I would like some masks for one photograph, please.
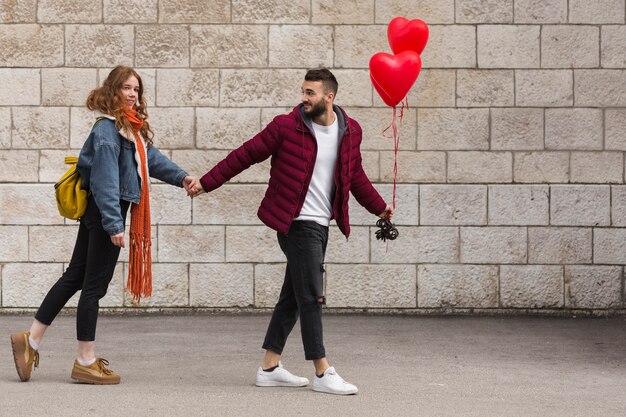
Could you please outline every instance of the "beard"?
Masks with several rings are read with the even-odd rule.
[[[309,117],[313,119],[318,117],[325,113],[326,109],[325,103],[321,99],[318,103],[312,104],[312,105],[310,110],[304,110],[304,114]]]

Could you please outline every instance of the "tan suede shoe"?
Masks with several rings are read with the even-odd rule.
[[[75,359],[71,375],[71,378],[79,382],[91,384],[104,385],[115,384],[119,384],[121,379],[119,374],[107,368],[109,364],[107,360],[102,358],[97,358],[95,362],[88,366],[83,366]]]
[[[17,372],[21,381],[24,382],[29,381],[33,367],[33,363],[35,368],[39,366],[39,352],[30,346],[29,340],[30,332],[22,332],[20,333],[11,334],[11,341],[14,359]]]

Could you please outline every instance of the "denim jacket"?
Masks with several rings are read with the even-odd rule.
[[[118,131],[113,118],[109,116],[105,116],[95,123],[80,152],[77,168],[82,178],[82,187],[90,191],[98,208],[101,213],[103,229],[112,236],[124,232],[125,228],[120,207],[120,199],[137,204],[140,198],[141,190],[141,182],[135,155],[135,148],[134,137],[127,139],[123,131]],[[149,146],[147,150],[147,155],[149,176],[156,178],[172,185],[182,187],[182,181],[188,174],[182,169],[166,157],[154,146]]]

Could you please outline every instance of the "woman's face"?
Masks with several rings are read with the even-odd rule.
[[[131,75],[122,85],[121,92],[127,104],[128,108],[133,108],[135,104],[139,98],[139,83],[136,77]]]

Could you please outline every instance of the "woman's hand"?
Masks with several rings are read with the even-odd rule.
[[[192,183],[187,191],[188,197],[189,195],[192,199],[193,198],[201,194],[206,193],[206,192],[198,179],[194,179],[193,183]]]
[[[125,233],[123,232],[115,235],[113,235],[111,237],[111,241],[113,244],[114,245],[118,247],[123,248],[125,247],[125,243],[124,239],[125,237]]]

